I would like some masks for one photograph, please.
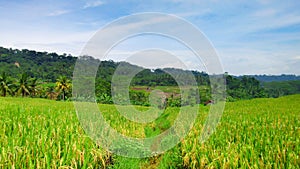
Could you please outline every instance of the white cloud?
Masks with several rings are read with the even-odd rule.
[[[295,56],[294,59],[296,60],[300,60],[300,54],[299,56]]]
[[[228,0],[223,1],[215,0],[204,1],[202,0],[182,0],[160,1],[156,3],[142,2],[132,2],[112,1],[108,3],[104,0],[84,0],[82,1],[59,1],[49,4],[44,1],[26,1],[26,3],[9,3],[10,1],[4,2],[4,6],[0,5],[0,13],[3,25],[0,32],[0,46],[16,48],[27,48],[42,51],[65,53],[71,53],[78,56],[84,45],[95,32],[95,30],[100,28],[107,24],[107,22],[132,12],[155,11],[169,13],[184,17],[203,32],[220,53],[224,64],[225,70],[230,73],[239,74],[261,74],[265,73],[276,74],[294,72],[300,74],[300,52],[299,48],[300,32],[295,25],[300,24],[300,14],[297,8],[299,5],[298,1],[293,1],[289,3],[279,1],[271,3],[271,0],[258,0],[258,3],[254,3],[242,1],[232,2]],[[153,25],[157,25],[163,29],[167,29],[177,32],[180,26],[163,25],[168,21],[166,18],[156,18],[154,19],[145,19],[144,22],[132,22],[116,25],[112,29],[115,34],[107,34],[104,38],[113,38],[119,36],[120,32],[127,32],[133,29],[142,28],[151,31]],[[142,47],[151,47],[152,43],[158,44],[157,46],[167,50],[170,49],[184,50],[176,47],[161,40],[154,39],[142,39],[141,41],[129,43],[118,51],[114,50],[111,52],[117,60],[126,56]],[[201,62],[185,57],[190,69]],[[117,7],[118,5],[127,10],[114,10],[107,16],[100,13]],[[99,5],[106,10],[100,11],[96,10]],[[97,46],[96,49],[99,50],[103,48]],[[180,66],[180,64],[172,63],[175,65]],[[189,55],[182,54],[184,57]],[[31,8],[34,4],[35,8]],[[81,12],[85,12],[84,16]],[[66,16],[67,13],[71,14]]]
[[[99,0],[95,1],[90,1],[85,4],[83,8],[86,9],[86,8],[90,8],[97,7],[104,4],[104,2]]]
[[[15,48],[26,48],[41,51],[53,52],[64,53],[69,53],[75,55],[79,55],[83,47],[87,41],[91,38],[95,31],[86,31],[82,32],[76,31],[71,31],[67,32],[61,31],[53,31],[45,30],[41,29],[40,31],[30,30],[25,30],[21,32],[9,31],[4,32],[0,32],[1,39],[0,40],[0,46],[10,47]]]
[[[59,10],[52,12],[47,15],[48,16],[57,16],[65,14],[70,12],[70,10]]]
[[[299,69],[296,69],[296,65],[300,66],[299,60],[290,60],[295,58],[290,56],[295,56],[296,51],[277,51],[277,52],[265,50],[261,50],[253,48],[244,47],[235,48],[229,49],[228,48],[219,50],[220,57],[224,66],[224,70],[232,74],[238,75],[245,74],[300,74]]]
[[[188,70],[194,70],[207,71],[204,64],[199,59],[199,58],[194,55],[191,51],[187,50],[167,50],[164,48],[147,48],[138,50],[133,51],[123,50],[118,50],[114,49],[108,53],[107,57],[104,59],[106,60],[125,61],[146,68],[154,69],[157,68],[170,68],[170,67],[183,69]]]

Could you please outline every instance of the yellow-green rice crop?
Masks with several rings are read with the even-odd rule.
[[[300,94],[276,99],[258,99],[228,103],[217,129],[205,143],[199,143],[199,138],[209,107],[201,105],[199,115],[193,128],[185,139],[175,147],[164,154],[145,159],[132,159],[120,157],[107,152],[93,142],[84,132],[80,126],[72,102],[60,102],[41,99],[19,98],[0,98],[0,168],[127,168],[300,168]],[[147,137],[159,134],[162,131],[171,126],[178,112],[178,108],[170,108],[157,120],[148,124],[142,124],[131,122],[119,114],[113,105],[101,105],[101,109],[105,117],[116,130],[131,137]],[[136,107],[142,110],[148,110],[144,107]]]

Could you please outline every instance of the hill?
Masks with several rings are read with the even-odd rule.
[[[100,61],[90,56],[80,56],[81,58],[88,59],[95,64],[100,63],[96,79],[96,96],[99,98],[107,98],[99,102],[110,103],[111,101],[111,84],[112,78],[117,69],[121,69],[122,72],[134,71],[138,72],[131,81],[131,87],[133,94],[145,101],[147,94],[145,91],[136,91],[137,87],[133,86],[144,86],[143,89],[152,88],[159,86],[178,86],[177,82],[175,81],[174,76],[180,79],[184,79],[189,74],[193,74],[198,86],[202,87],[196,92],[200,93],[203,102],[210,99],[210,84],[209,75],[205,72],[194,71],[171,68],[157,69],[153,70],[147,69],[125,62],[115,62],[111,60],[107,61]],[[0,73],[5,72],[10,76],[14,78],[20,78],[20,74],[25,73],[32,77],[36,78],[44,83],[54,83],[61,76],[65,76],[69,79],[72,79],[73,71],[76,61],[78,57],[66,54],[60,55],[55,53],[41,52],[25,49],[9,49],[0,47]],[[276,94],[279,90],[266,90],[262,87],[271,88],[281,88],[282,84],[275,83],[262,85],[258,79],[264,82],[276,79],[279,80],[296,79],[299,77],[292,75],[270,76],[265,75],[243,76],[237,77],[225,74],[226,79],[228,99],[231,100],[248,99],[262,97],[277,97],[282,95],[298,93],[293,90],[285,91],[287,90],[280,91],[280,94]],[[168,95],[173,96],[179,93],[175,91],[171,91]],[[186,85],[193,85],[193,83],[186,81]],[[173,75],[172,77],[169,73]]]
[[[287,81],[291,81],[300,80],[300,76],[290,74],[290,75],[283,74],[281,75],[249,75],[251,76],[262,82],[272,82]]]
[[[292,80],[288,81],[278,81],[266,82],[262,83],[262,85],[270,95],[270,97],[279,97],[285,95],[296,94],[300,94],[300,80]]]
[[[6,72],[10,75],[16,78],[20,74],[24,72],[28,74],[32,77],[39,78],[44,81],[48,81],[55,82],[58,77],[63,75],[71,78],[72,76],[75,63],[76,63],[77,57],[70,55],[62,54],[64,55],[59,55],[55,53],[42,52],[38,52],[33,50],[23,49],[22,50],[16,49],[9,49],[0,47],[0,72]],[[186,71],[179,69],[174,69],[171,68],[167,69],[157,69],[155,70],[145,69],[137,75],[133,80],[133,85],[152,85],[171,86],[175,86],[177,85],[173,78],[168,74],[164,71],[172,71],[178,74],[184,74]],[[115,62],[110,60],[108,61],[102,61],[98,71],[98,77],[106,81],[111,81],[111,78],[115,71],[117,67],[121,64],[123,69],[140,69],[142,68],[137,66],[129,63],[121,62]],[[209,83],[208,76],[205,72],[192,71],[196,78],[199,83],[204,85]],[[92,60],[95,63],[100,61],[91,57],[87,56],[82,56]]]
[[[0,72],[7,72],[10,76],[16,77],[21,73],[25,72],[31,76],[42,79],[45,81],[55,81],[59,75],[66,75],[67,77],[71,77],[75,62],[77,58],[70,55],[59,55],[55,53],[38,52],[31,50],[24,49],[20,50],[16,49],[7,49],[0,46]]]

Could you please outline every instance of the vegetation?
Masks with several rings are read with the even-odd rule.
[[[34,51],[25,49],[21,50],[15,49],[8,49],[0,47],[0,72],[7,72],[11,76],[18,79],[18,75],[23,73],[27,73],[29,77],[33,77],[47,81],[55,82],[57,78],[61,75],[67,76],[69,79],[72,75],[72,70],[75,64],[76,58],[70,55],[59,55],[55,53],[39,52]]]
[[[25,73],[23,73],[19,79],[19,81],[17,83],[17,87],[16,91],[18,91],[15,93],[19,94],[23,95],[21,96],[23,97],[30,94],[29,88],[28,75]]]
[[[199,143],[199,137],[208,112],[208,107],[201,106],[200,113],[190,133],[177,146],[163,154],[154,157],[141,159],[133,159],[121,157],[111,154],[95,144],[82,130],[77,119],[75,111],[71,102],[59,102],[43,99],[0,97],[0,168],[298,168],[300,164],[300,128],[300,109],[299,105],[300,94],[275,99],[271,98],[232,102],[227,103],[222,119],[213,135],[205,143]],[[113,128],[122,133],[129,136],[142,138],[156,135],[170,127],[176,116],[179,109],[170,107],[155,121],[147,124],[135,123],[126,119],[118,113],[114,105],[99,105],[105,118]],[[142,110],[148,108],[139,106],[135,108]]]
[[[280,75],[253,75],[251,76],[262,82],[275,82],[290,81],[295,81],[300,80],[300,76],[292,75],[287,75],[284,74]]]
[[[299,168],[300,164],[300,128],[300,109],[299,105],[300,95],[281,96],[300,93],[300,84],[297,76],[271,77],[294,81],[268,82],[257,81],[257,76],[246,76],[236,77],[225,73],[227,89],[227,101],[226,108],[215,133],[204,143],[199,143],[199,138],[210,107],[199,104],[211,101],[211,88],[208,74],[204,72],[182,70],[171,68],[149,70],[124,62],[102,61],[98,70],[95,82],[95,95],[104,117],[116,131],[131,137],[145,138],[155,136],[170,128],[176,118],[181,106],[200,106],[200,112],[193,127],[188,134],[177,146],[165,153],[151,158],[137,159],[125,158],[109,153],[93,142],[84,132],[80,126],[72,102],[55,102],[54,100],[72,100],[72,72],[77,58],[70,55],[59,55],[55,53],[39,52],[28,50],[6,49],[0,47],[0,111],[0,168],[252,168]],[[135,108],[142,111],[148,111],[152,92],[164,92],[167,101],[157,107],[159,112],[164,111],[157,119],[149,123],[136,123],[125,118],[118,112],[112,98],[112,78],[116,70],[121,65],[122,71],[135,70],[142,70],[133,78],[129,87],[129,93],[130,103],[136,105]],[[185,78],[187,73],[192,73],[197,81],[198,89],[195,88],[181,92],[174,78],[166,72],[171,72],[178,78]],[[82,56],[96,65],[99,61],[89,56]],[[117,98],[122,101],[125,97],[121,95]],[[184,101],[182,95],[188,98]],[[125,104],[123,111],[128,108]],[[186,81],[186,85],[193,84]],[[280,97],[275,99],[266,97]],[[268,75],[261,78],[267,79]],[[199,100],[194,96],[200,96]],[[52,100],[41,99],[47,98]]]
[[[61,91],[62,93],[62,100],[65,100],[66,94],[71,88],[71,81],[69,79],[68,80],[66,76],[61,76],[57,79],[56,86],[56,90]]]
[[[25,97],[27,96],[32,97],[47,98],[56,100],[56,99],[60,100],[59,99],[60,94],[63,101],[67,97],[69,98],[71,95],[71,81],[64,76],[59,77],[57,80],[56,84],[46,83],[45,82],[41,83],[38,82],[38,79],[34,78],[30,78],[26,73],[21,74],[18,79],[12,78],[9,76],[4,72],[0,76],[0,92],[3,97],[5,97],[9,95],[12,96],[20,96]]]
[[[58,82],[60,77],[65,77],[65,79],[70,84],[74,66],[77,58],[68,54],[60,55],[55,53],[39,52],[25,49],[21,50],[15,49],[8,49],[0,47],[0,73],[3,73],[5,79],[1,79],[1,95],[14,95],[18,94],[24,96],[58,99],[70,99],[70,85],[66,86],[56,87],[50,85]],[[103,103],[112,103],[111,92],[111,85],[112,77],[118,67],[122,67],[123,71],[132,70],[142,70],[132,79],[131,83],[132,103],[140,105],[148,105],[147,97],[150,91],[144,90],[134,90],[140,86],[145,89],[156,89],[163,87],[175,90],[173,91],[166,91],[169,97],[169,105],[178,105],[180,98],[178,90],[178,85],[172,76],[165,72],[170,72],[180,78],[184,78],[187,73],[192,73],[196,80],[200,91],[195,92],[200,94],[201,98],[200,102],[203,103],[210,99],[210,83],[208,74],[204,72],[192,71],[170,68],[158,69],[152,70],[146,69],[124,62],[102,61],[98,70],[96,80],[96,89],[95,93],[97,97],[98,102]],[[228,101],[232,101],[246,99],[268,97],[277,97],[289,94],[294,94],[299,93],[299,83],[298,76],[292,75],[270,76],[265,75],[257,76],[245,76],[237,77],[225,74],[227,82],[227,91]],[[280,83],[274,82],[262,84],[257,78],[263,81],[284,80],[289,80],[293,79],[297,81],[287,81]],[[100,63],[100,61],[89,56],[81,56],[95,63]],[[18,79],[19,83],[12,85],[11,79]],[[14,92],[16,85],[19,87],[18,92]],[[28,91],[30,87],[33,91]],[[59,90],[60,95],[57,94]]]
[[[300,94],[300,80],[292,80],[294,81],[289,81],[271,82],[266,82],[262,84],[263,86],[266,90],[270,97],[278,97],[286,95],[295,94]]]
[[[231,101],[240,99],[244,99],[259,98],[267,97],[267,94],[260,84],[260,82],[253,77],[244,76],[241,78],[234,78],[233,76],[227,75],[226,78],[227,85],[227,89],[228,97],[227,96],[228,101]]]
[[[12,84],[11,80],[9,78],[5,72],[4,71],[0,77],[0,86],[1,84],[0,89],[3,97],[6,97],[7,94],[12,93],[11,87],[10,87]]]

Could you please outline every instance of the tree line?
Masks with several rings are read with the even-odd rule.
[[[31,97],[46,98],[58,100],[66,100],[66,99],[71,97],[71,80],[70,80],[65,76],[60,76],[56,79],[56,83],[54,85],[50,85],[47,83],[40,81],[36,78],[34,78],[30,77],[27,73],[23,73],[18,76],[18,78],[14,78],[8,75],[7,73],[3,72],[0,76],[0,90],[1,96],[5,97],[8,96],[12,96]]]

